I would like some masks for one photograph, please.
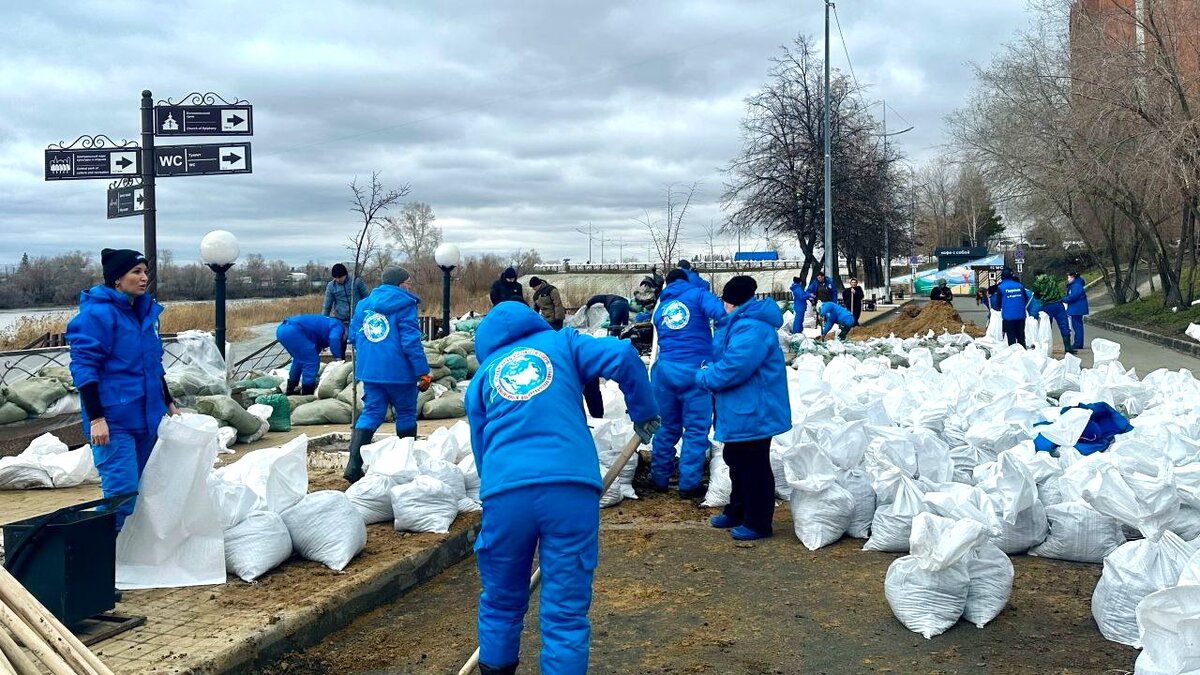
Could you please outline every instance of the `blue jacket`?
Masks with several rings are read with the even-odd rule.
[[[1089,308],[1084,281],[1081,277],[1076,277],[1075,280],[1069,283],[1067,289],[1066,294],[1062,301],[1066,306],[1066,311],[1069,316],[1083,316],[1089,314]]]
[[[707,291],[712,289],[709,282],[692,269],[684,269],[690,283],[695,286],[703,289]]]
[[[422,343],[422,335],[417,318],[418,298],[407,290],[397,286],[386,284],[378,287],[365,300],[358,304],[350,328],[351,339],[355,346],[355,377],[363,382],[402,384],[416,383],[420,377],[431,372]]]
[[[839,325],[846,328],[853,327],[857,323],[852,313],[847,308],[843,307],[835,302],[824,302],[820,307],[819,312],[825,321],[822,330],[821,335],[825,335],[829,333],[835,324]]]
[[[333,280],[327,283],[323,304],[322,315],[330,316],[332,311],[333,317],[346,321],[351,318],[351,295],[353,294],[355,308],[368,294],[367,286],[361,278],[348,276],[345,282],[339,283]]]
[[[832,278],[826,276],[825,284],[830,294],[831,301],[837,302],[838,295],[835,291],[834,284]],[[819,288],[821,285],[815,277],[814,277],[806,289],[806,291],[810,296],[815,297]]]
[[[754,299],[737,308],[718,323],[714,341],[714,361],[696,373],[696,383],[701,388],[715,393],[715,438],[723,443],[769,438],[789,430],[792,426],[784,357],[778,342],[777,329],[783,325],[782,314],[774,301],[769,299]]]
[[[164,376],[162,343],[158,331],[158,319],[163,309],[150,295],[141,295],[130,305],[128,296],[107,286],[98,285],[81,293],[78,314],[68,323],[67,336],[70,347],[70,370],[76,388],[96,382],[106,421],[112,431],[156,431],[160,420],[167,412],[162,382]],[[90,421],[85,410],[82,415],[85,435],[90,433]]]
[[[653,322],[658,336],[659,360],[698,366],[712,357],[712,332],[710,322],[722,319],[726,315],[723,302],[710,292],[696,285],[677,281],[666,286],[653,313]]]
[[[572,328],[555,331],[535,311],[520,303],[501,303],[488,312],[476,331],[476,354],[481,364],[466,393],[465,406],[470,425],[473,452],[481,481],[481,499],[531,484],[576,483],[602,490],[598,455],[581,406],[583,384],[602,377],[620,382],[630,417],[640,423],[658,414],[645,367],[629,341],[581,335]]]
[[[808,302],[812,297],[812,293],[808,292],[803,284],[795,281],[789,288],[793,296],[793,312],[797,313],[802,310],[804,304]],[[798,311],[797,307],[801,307]]]
[[[1025,288],[1017,281],[1013,279],[1004,279],[996,287],[996,291],[990,299],[990,308],[1000,310],[1003,320],[1017,320],[1025,318],[1028,301],[1031,296]]]
[[[316,345],[318,354],[328,347],[335,359],[345,359],[343,339],[345,334],[345,326],[339,319],[314,314],[298,315],[285,319],[282,323],[292,326],[298,329],[311,341]]]

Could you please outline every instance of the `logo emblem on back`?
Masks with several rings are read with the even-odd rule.
[[[541,351],[534,349],[521,349],[507,356],[498,363],[493,372],[492,384],[495,391],[503,398],[510,401],[526,401],[543,392],[549,387],[553,379],[553,367],[548,357]]]
[[[687,305],[677,300],[670,302],[664,306],[661,314],[661,318],[663,325],[672,330],[678,330],[687,326],[690,320],[690,311]]]
[[[362,331],[366,338],[373,343],[377,343],[382,341],[387,338],[390,333],[390,324],[386,316],[381,314],[372,312],[367,315],[363,322]]]

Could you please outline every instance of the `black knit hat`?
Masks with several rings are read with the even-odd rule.
[[[332,267],[331,272],[331,276],[334,278],[343,277],[348,275],[348,271],[345,265],[341,263],[337,263]]]
[[[687,273],[682,269],[677,268],[671,270],[667,275],[665,281],[668,285],[676,281],[686,281],[688,278]]]
[[[101,260],[105,285],[114,286],[117,280],[126,274],[139,264],[148,262],[141,252],[130,249],[112,249],[106,248],[101,251]]]
[[[747,302],[754,297],[757,287],[757,283],[753,277],[743,275],[739,275],[732,278],[726,283],[723,289],[721,299],[726,302],[732,305],[739,306]]]
[[[689,260],[682,259],[676,264],[679,269],[689,270],[693,268]]]
[[[535,288],[542,284],[542,280],[535,276],[531,277],[528,283],[531,288]]]

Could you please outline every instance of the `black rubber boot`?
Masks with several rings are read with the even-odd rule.
[[[417,438],[417,427],[413,427],[397,431],[397,438]]]
[[[508,666],[500,667],[495,667],[480,663],[479,666],[480,675],[515,675],[517,667],[520,663],[515,663]]]
[[[287,382],[286,395],[291,396],[297,394],[300,383],[299,379],[289,379]]]
[[[317,382],[303,384],[300,391],[301,395],[315,395],[317,387]]]
[[[373,441],[374,430],[356,428],[352,430],[349,451],[350,456],[344,472],[344,478],[352,485],[364,476],[361,446],[368,445]]]

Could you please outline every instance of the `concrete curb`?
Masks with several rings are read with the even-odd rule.
[[[1193,357],[1200,358],[1200,342],[1191,341],[1160,334],[1102,319],[1097,319],[1089,316],[1084,320],[1088,324],[1109,330],[1126,334]]]
[[[343,595],[304,607],[295,608],[271,617],[269,624],[248,638],[230,646],[227,651],[207,658],[205,662],[189,668],[188,673],[252,673],[285,653],[304,649],[314,645],[331,633],[346,626],[363,614],[402,595],[418,585],[433,578],[454,564],[470,556],[481,522],[476,520],[464,529],[451,535],[434,547],[395,561],[385,570]]]

